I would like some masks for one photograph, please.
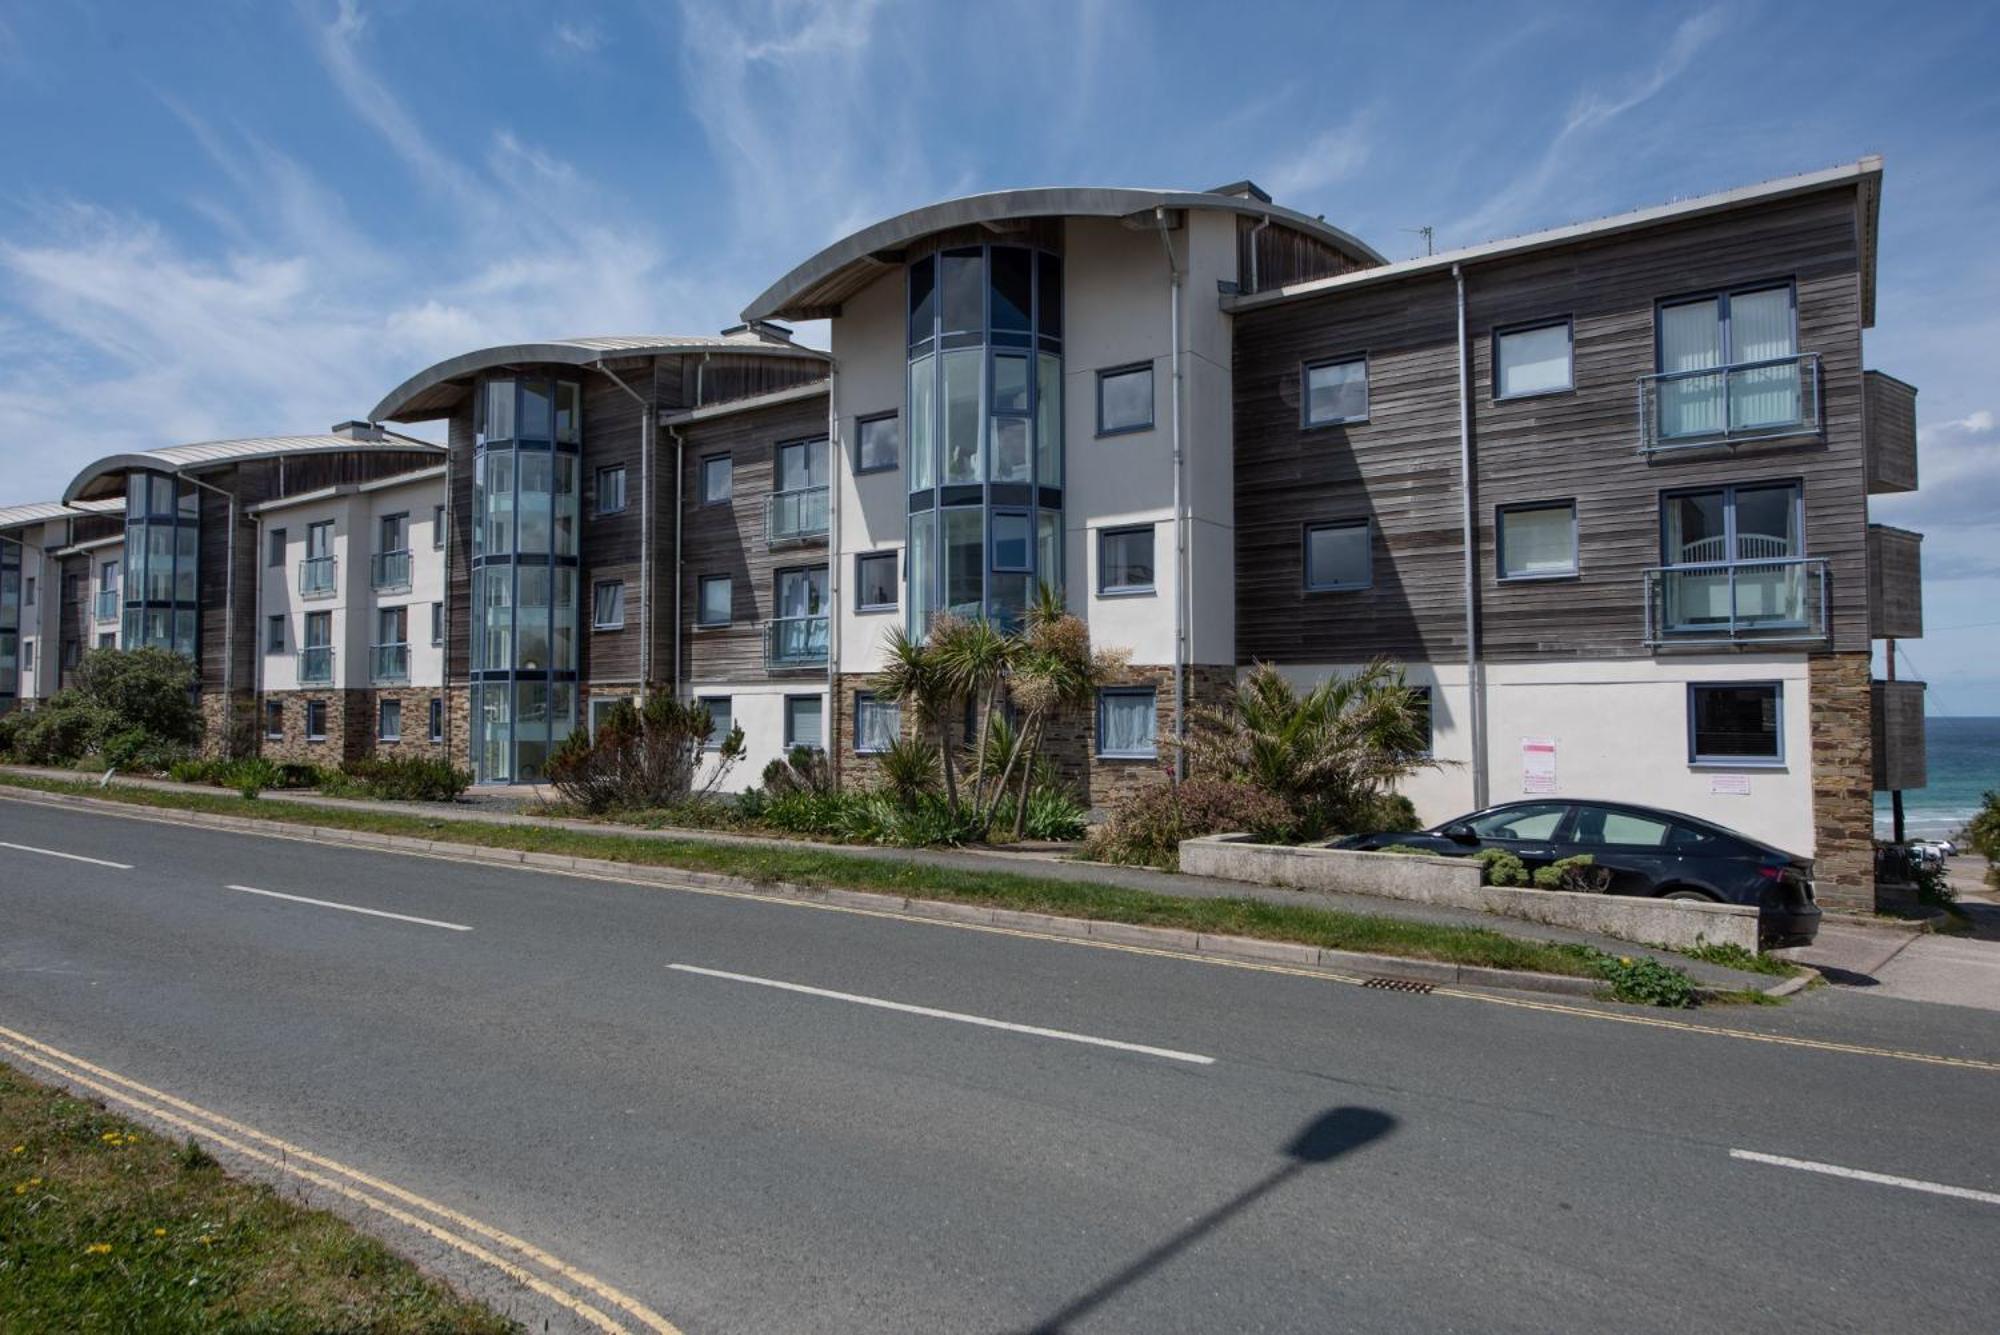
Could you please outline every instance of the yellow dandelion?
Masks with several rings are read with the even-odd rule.
[[[213,1238],[207,1234],[202,1234],[197,1237],[196,1242],[204,1246],[212,1244]]]
[[[153,1236],[158,1237],[166,1237],[168,1230],[162,1227],[156,1227],[153,1231]]]
[[[1619,962],[1621,965],[1630,966],[1633,962],[1632,957],[1628,956],[1619,956]]]
[[[99,1242],[88,1245],[85,1249],[87,1254],[109,1254],[113,1249],[111,1244],[106,1242]]]
[[[10,1154],[18,1156],[24,1154],[26,1148],[24,1144],[16,1144],[10,1148]]]

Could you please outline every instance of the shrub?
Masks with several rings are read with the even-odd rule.
[[[547,776],[566,804],[594,815],[621,809],[652,809],[678,806],[692,796],[712,794],[745,752],[742,725],[733,726],[715,753],[708,780],[697,788],[696,777],[704,762],[704,749],[716,729],[707,707],[664,695],[652,695],[639,707],[620,701],[599,724],[594,736],[582,731],[573,732],[548,760]]]
[[[1525,864],[1514,854],[1504,849],[1482,849],[1475,857],[1482,867],[1482,883],[1502,887],[1528,886],[1530,880]]]
[[[1611,879],[1610,869],[1596,867],[1592,854],[1582,854],[1562,859],[1537,869],[1532,874],[1532,884],[1539,889],[1601,894],[1607,890]]]
[[[2000,879],[2000,791],[1988,791],[1983,794],[1983,805],[1968,824],[1964,833],[1964,840],[1977,853],[1994,865],[1989,872],[1989,879]]]
[[[822,796],[833,795],[837,787],[830,760],[825,751],[815,747],[800,745],[792,747],[784,757],[770,761],[761,775],[761,786],[773,797],[800,793]]]
[[[1948,873],[1940,862],[1913,860],[1909,871],[1918,902],[1927,906],[1948,909],[1956,905],[1958,896],[1950,884]]]
[[[912,806],[921,795],[937,792],[940,774],[940,755],[935,743],[925,737],[897,738],[878,759],[878,767],[884,786],[897,803],[904,806]]]
[[[1694,1005],[1697,995],[1693,981],[1684,971],[1647,956],[1612,956],[1598,952],[1594,962],[1601,976],[1610,984],[1613,997],[1624,1002],[1672,1008],[1685,1008]]]
[[[1105,861],[1176,868],[1181,840],[1224,832],[1246,831],[1260,839],[1282,838],[1290,833],[1291,810],[1281,798],[1247,784],[1209,778],[1154,785],[1141,790],[1118,807],[1104,826],[1092,833],[1085,848],[1089,856]]]
[[[1081,839],[1086,831],[1087,810],[1065,786],[1043,783],[1030,790],[1023,830],[1029,839],[1051,841],[1071,841]]]
[[[75,683],[33,709],[18,709],[0,719],[0,751],[24,763],[69,766],[88,756],[101,757],[107,767],[164,770],[201,739],[202,721],[195,694],[197,679],[193,661],[166,650],[149,648],[126,651],[102,649],[86,652],[74,672]]]
[[[324,780],[323,787],[338,794],[384,800],[453,801],[473,782],[471,773],[440,757],[386,756],[357,759],[344,763],[337,775]],[[278,774],[274,769],[270,786],[277,786]]]

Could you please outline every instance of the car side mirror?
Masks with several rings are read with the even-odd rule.
[[[1478,837],[1472,827],[1463,823],[1455,823],[1445,827],[1442,832],[1445,837],[1457,843],[1469,844],[1478,842]]]

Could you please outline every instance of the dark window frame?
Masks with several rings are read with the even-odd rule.
[[[1300,430],[1307,431],[1328,427],[1368,424],[1372,417],[1372,361],[1370,352],[1364,349],[1338,355],[1301,361],[1299,375]],[[1356,363],[1362,367],[1363,404],[1361,413],[1357,416],[1316,419],[1311,416],[1311,399],[1310,376],[1316,370]]]
[[[266,545],[266,568],[281,568],[284,564],[288,532],[285,527],[275,527],[267,530]]]
[[[1492,327],[1488,334],[1489,397],[1495,403],[1520,401],[1576,394],[1576,340],[1574,314],[1564,315]],[[1561,326],[1566,330],[1568,349],[1568,385],[1555,388],[1507,394],[1500,393],[1501,365],[1501,341],[1508,336],[1538,332]]]
[[[1691,768],[1747,768],[1782,770],[1789,767],[1785,721],[1785,682],[1781,679],[1752,679],[1748,680],[1718,680],[1687,682],[1685,697],[1688,763]],[[1699,745],[1698,696],[1705,690],[1742,690],[1751,688],[1770,689],[1774,697],[1772,738],[1775,753],[1770,756],[1739,756],[1703,754]]]
[[[868,614],[897,611],[900,607],[900,591],[902,576],[900,550],[892,548],[859,552],[854,555],[855,597],[854,611],[858,614]],[[896,572],[890,582],[891,590],[897,592],[897,597],[889,603],[863,603],[862,598],[866,582],[863,577],[863,562],[884,559],[891,561]]]
[[[1096,370],[1095,438],[1101,439],[1154,430],[1157,422],[1157,376],[1154,359],[1145,360]],[[1142,372],[1148,376],[1147,417],[1144,423],[1106,428],[1104,414],[1104,389],[1106,380]]]
[[[1420,754],[1426,758],[1434,758],[1436,753],[1436,712],[1438,693],[1435,684],[1406,685],[1405,689],[1422,698],[1426,737],[1425,745]]]
[[[862,724],[863,701],[874,707],[889,707],[897,713],[897,737],[901,737],[901,704],[896,698],[883,696],[879,691],[857,689],[853,694],[853,746],[856,755],[877,755],[887,753],[889,748],[864,745],[865,731]]]
[[[591,586],[591,601],[592,605],[591,630],[596,631],[619,631],[624,629],[626,625],[623,594],[624,582],[622,578],[594,580]],[[616,585],[620,590],[618,602],[618,620],[614,622],[602,622],[597,619],[599,590]]]
[[[719,700],[728,716],[729,727],[716,726],[701,749],[705,753],[719,752],[728,734],[735,725],[732,695],[700,695],[695,697],[695,704],[709,709],[713,723],[715,714],[714,706]]]
[[[729,627],[734,624],[734,582],[731,573],[705,574],[697,576],[697,592],[694,625],[695,629],[716,629]],[[728,620],[716,621],[704,620],[707,607],[706,587],[714,581],[722,581],[729,586],[730,614]]]
[[[697,461],[697,508],[719,509],[732,506],[734,501],[734,459],[732,453],[723,452],[701,456]],[[709,499],[707,481],[710,466],[717,463],[728,464],[729,482],[726,494],[719,499]]]
[[[593,471],[593,518],[599,518],[622,514],[629,508],[629,492],[627,486],[627,467],[623,463],[601,465]],[[616,488],[618,495],[618,502],[615,506],[607,507],[604,502],[606,476],[612,474],[617,474]]]
[[[1156,760],[1159,754],[1159,733],[1160,729],[1158,691],[1156,686],[1107,686],[1099,688],[1095,705],[1095,728],[1092,748],[1096,758],[1122,760]],[[1106,750],[1104,741],[1105,735],[1106,702],[1113,698],[1137,698],[1142,696],[1151,701],[1154,725],[1152,749],[1143,752]]]
[[[444,739],[444,717],[443,698],[433,696],[428,700],[428,740],[433,744],[441,744]]]
[[[432,550],[441,550],[445,549],[448,526],[448,509],[445,504],[433,505],[433,533]]]
[[[288,634],[288,615],[283,613],[267,615],[264,655],[268,656],[285,653],[285,644]],[[276,632],[274,644],[272,631]]]
[[[1691,290],[1655,299],[1653,314],[1654,374],[1664,374],[1661,312],[1668,308],[1712,300],[1719,301],[1718,319],[1721,331],[1724,360],[1717,369],[1738,365],[1729,306],[1734,298],[1783,289],[1788,290],[1794,357],[1800,356],[1798,280],[1795,274],[1712,288]]]
[[[266,740],[282,740],[285,734],[284,725],[284,711],[282,701],[266,700],[264,707],[264,736]],[[275,717],[276,727],[272,726]]]
[[[818,692],[785,693],[781,707],[784,748],[787,753],[801,745],[808,746],[817,751],[824,752],[826,748],[827,721],[825,697]],[[820,735],[818,741],[810,743],[797,741],[794,728],[793,705],[795,701],[812,700],[820,705]]]
[[[1157,564],[1154,565],[1155,575],[1152,581],[1144,585],[1108,585],[1106,577],[1105,544],[1106,538],[1144,533],[1150,538],[1157,558],[1157,521],[1141,524],[1107,526],[1097,530],[1096,554],[1097,558],[1097,595],[1102,598],[1144,597],[1157,595]]]
[[[879,473],[900,471],[902,464],[903,445],[902,414],[898,409],[858,416],[856,422],[852,471],[855,476],[865,476]],[[863,442],[868,426],[885,421],[897,422],[896,458],[893,462],[886,464],[864,465],[862,461]]]
[[[1495,580],[1502,584],[1522,584],[1581,579],[1580,522],[1576,497],[1499,504],[1495,507],[1494,522]],[[1509,514],[1568,508],[1570,518],[1570,564],[1568,570],[1508,575],[1505,554],[1505,517]]]
[[[1302,577],[1304,593],[1329,593],[1362,591],[1373,588],[1373,572],[1376,525],[1372,516],[1315,521],[1302,524]],[[1366,571],[1362,582],[1341,582],[1329,584],[1315,584],[1312,579],[1311,536],[1316,532],[1361,527],[1368,534],[1365,546]]]
[[[310,699],[305,702],[304,739],[309,743],[327,741],[326,729],[328,713],[327,701],[320,699]],[[316,712],[318,717],[318,728],[316,732],[314,725]]]
[[[383,742],[400,742],[402,738],[402,700],[395,698],[378,700],[376,740]],[[396,731],[392,734],[387,731],[388,716],[393,708]]]

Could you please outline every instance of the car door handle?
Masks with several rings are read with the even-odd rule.
[[[1520,857],[1553,857],[1553,850],[1549,848],[1542,848],[1522,847],[1516,851]]]

